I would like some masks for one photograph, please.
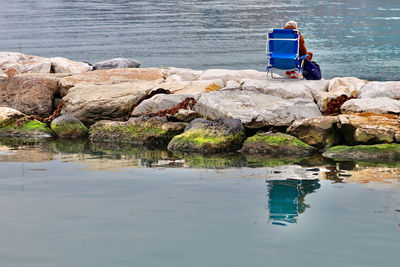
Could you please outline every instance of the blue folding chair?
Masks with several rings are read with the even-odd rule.
[[[302,77],[303,65],[304,59],[307,55],[299,57],[299,34],[297,30],[289,29],[273,29],[268,35],[267,43],[266,47],[268,63],[267,64],[267,78],[270,71],[273,79],[273,69],[290,70],[299,70],[300,73],[299,78]]]

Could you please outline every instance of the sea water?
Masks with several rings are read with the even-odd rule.
[[[92,1],[40,0],[36,1],[20,0],[0,0],[0,50],[20,52],[47,57],[66,57],[74,60],[94,63],[111,58],[122,57],[134,58],[142,62],[142,67],[172,66],[199,69],[221,68],[232,69],[254,69],[265,72],[265,51],[266,33],[273,28],[281,28],[287,20],[296,20],[303,35],[308,49],[314,53],[314,60],[320,64],[324,78],[343,76],[354,76],[370,80],[400,80],[399,72],[400,62],[400,1],[386,0],[334,0],[301,0],[274,1],[270,0],[215,0],[179,1],[175,0],[155,1],[96,0]]]
[[[197,156],[177,157],[165,150],[155,151],[136,148],[124,151],[107,149],[98,144],[63,142],[54,141],[36,144],[0,140],[0,266],[97,266],[329,266],[399,266],[400,232],[400,165],[395,163],[388,165],[372,163],[330,162],[316,158],[306,159],[258,159],[235,155],[205,157]]]

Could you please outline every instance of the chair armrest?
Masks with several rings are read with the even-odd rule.
[[[309,56],[307,53],[306,55],[304,55],[300,57],[299,56],[299,60],[307,59]]]

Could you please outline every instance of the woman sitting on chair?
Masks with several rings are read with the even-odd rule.
[[[298,30],[299,36],[299,56],[301,56],[308,55],[308,59],[312,61],[313,53],[308,51],[307,50],[305,46],[305,42],[303,37],[302,35]],[[285,25],[284,29],[292,29],[297,30],[297,22],[293,21],[289,21],[285,23]],[[294,71],[287,71],[286,74],[289,78],[298,78],[298,74]]]

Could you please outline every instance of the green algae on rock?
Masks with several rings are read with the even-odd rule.
[[[193,153],[200,154],[205,154],[229,152],[237,151],[241,147],[245,137],[245,133],[244,128],[240,121],[236,119],[218,119],[214,121],[211,121],[203,119],[195,119],[187,126],[184,133],[174,137],[168,145],[168,150],[175,152]]]
[[[56,136],[62,138],[76,138],[85,137],[87,134],[88,130],[84,124],[79,120],[73,116],[71,115],[66,114],[59,117],[55,119],[51,122],[51,128]]]
[[[285,155],[307,156],[313,154],[317,149],[307,144],[295,137],[287,134],[281,133],[264,132],[260,132],[253,136],[246,139],[240,152],[247,154],[264,154],[280,156]]]
[[[400,160],[400,144],[392,143],[390,144],[382,144],[368,145],[346,146],[338,146],[332,147],[326,151],[322,156],[335,159],[342,159],[365,160]]]
[[[146,119],[146,118],[138,117],[140,118],[132,118],[126,122],[116,121],[110,121],[106,120],[100,121],[92,125],[89,130],[89,134],[90,140],[123,143],[130,143],[148,146],[164,146],[176,135],[182,133],[186,125],[184,123],[174,122],[168,122],[166,118],[156,117]]]
[[[0,128],[0,136],[9,137],[29,138],[36,139],[47,138],[51,138],[52,134],[51,130],[47,127],[47,124],[36,120],[31,120],[26,122],[25,122],[21,125],[23,126],[17,126],[15,122],[4,127]]]

